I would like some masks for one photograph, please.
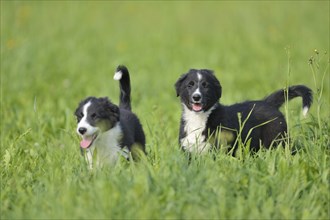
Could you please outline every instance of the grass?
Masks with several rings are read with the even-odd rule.
[[[132,219],[217,219],[221,218],[258,219],[329,219],[329,161],[329,55],[324,53],[329,50],[329,1],[279,2],[125,2],[1,1],[1,206],[1,219],[92,219],[109,218]],[[314,90],[315,101],[307,118],[302,117],[300,99],[292,100],[283,110],[289,122],[292,143],[287,148],[258,152],[255,156],[243,152],[243,156],[235,158],[221,152],[194,158],[189,165],[185,156],[178,148],[177,140],[181,106],[175,94],[174,85],[177,78],[190,68],[209,68],[215,71],[223,86],[222,104],[230,104],[248,99],[258,99],[289,84],[305,84]],[[117,64],[126,64],[131,71],[133,108],[140,118],[147,136],[148,157],[138,164],[121,161],[116,167],[90,172],[79,152],[79,139],[75,132],[76,125],[73,113],[79,101],[87,96],[108,96],[118,104],[118,84],[111,79]],[[300,150],[292,156],[287,149],[295,147]]]

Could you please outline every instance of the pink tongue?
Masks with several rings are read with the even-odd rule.
[[[192,107],[194,111],[198,111],[202,110],[202,105],[200,104],[192,104]]]
[[[80,142],[80,146],[83,148],[88,148],[91,144],[93,139],[89,140],[90,139],[84,139]]]

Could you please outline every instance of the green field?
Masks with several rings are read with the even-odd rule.
[[[330,215],[330,134],[329,41],[329,1],[262,1],[258,2],[240,1],[183,1],[179,2],[127,1],[99,1],[95,2],[83,1],[1,1],[1,149],[0,153],[1,171],[1,219],[215,219],[328,219]],[[266,151],[261,151],[254,155],[244,152],[241,156],[233,157],[221,152],[194,158],[189,165],[186,157],[180,150],[177,143],[181,106],[174,89],[174,84],[180,75],[186,72],[191,68],[206,68],[214,70],[223,87],[223,96],[220,101],[227,105],[250,99],[260,99],[274,91],[295,84],[305,84],[314,90],[314,103],[306,119],[302,116],[301,99],[292,100],[281,109],[288,120],[291,142],[287,147]],[[80,100],[88,96],[109,96],[114,103],[118,103],[119,90],[118,83],[112,79],[115,69],[120,64],[127,65],[131,73],[132,87],[132,106],[142,122],[146,134],[148,156],[139,163],[120,162],[117,166],[108,169],[88,171],[87,166],[79,151],[79,136],[75,133],[76,123],[73,113]],[[294,156],[289,153],[291,148],[300,149]]]

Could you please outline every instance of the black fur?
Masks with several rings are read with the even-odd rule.
[[[106,127],[102,130],[105,131],[111,129],[119,120],[119,107],[110,102],[108,98],[107,97],[99,98],[93,97],[89,97],[82,101],[81,101],[78,107],[75,112],[76,118],[79,123],[83,116],[83,109],[84,105],[90,102],[92,103],[87,112],[87,119],[88,123],[92,126],[98,126],[98,125],[101,121],[106,124]]]
[[[128,146],[129,150],[133,150],[130,148],[134,145],[132,144],[138,144],[141,148],[142,146],[141,150],[145,153],[145,136],[143,131],[142,126],[139,120],[135,114],[125,109],[120,109],[120,121],[123,133],[123,139],[122,137],[121,147]]]
[[[300,96],[303,100],[303,107],[309,108],[312,103],[312,92],[308,87],[300,85],[288,87],[288,90],[280,90],[270,95],[263,100],[249,101],[228,106],[225,106],[219,103],[222,91],[220,83],[211,70],[200,70],[192,69],[187,73],[182,75],[175,84],[176,94],[180,97],[182,104],[188,108],[183,110],[180,124],[179,141],[183,150],[185,147],[181,141],[188,136],[186,130],[187,122],[184,117],[184,111],[194,111],[193,107],[194,103],[202,107],[201,112],[196,112],[193,114],[202,114],[208,112],[209,114],[205,122],[205,128],[202,133],[204,143],[211,135],[215,135],[219,130],[228,132],[233,135],[234,139],[229,144],[236,149],[238,133],[240,126],[238,114],[240,114],[242,124],[246,120],[240,137],[243,143],[250,139],[250,148],[257,151],[262,145],[268,149],[274,141],[280,141],[286,138],[287,126],[285,119],[279,108],[287,99],[291,99]],[[201,95],[201,100],[197,102],[192,97],[198,87]],[[201,80],[198,79],[198,73],[201,77]],[[216,143],[213,147],[219,147]]]
[[[121,125],[123,132],[122,146],[127,146],[131,150],[132,145],[137,143],[141,146],[144,153],[145,153],[145,135],[140,122],[138,118],[131,110],[131,92],[130,79],[129,72],[126,66],[122,65],[119,65],[116,70],[116,72],[120,71],[122,72],[122,76],[120,80],[120,98],[119,96],[120,101],[119,105],[120,113],[120,119]]]
[[[198,88],[198,84],[196,81],[196,74],[195,73],[199,72],[205,77],[200,84],[199,88],[204,97],[201,101],[204,107],[203,110],[206,111],[210,109],[219,99],[222,93],[222,89],[220,83],[216,78],[211,70],[203,69],[200,70],[192,69],[188,72],[192,74],[185,74],[181,76],[175,85],[177,96],[180,96],[181,102],[186,103],[188,108],[191,109],[191,105],[190,105],[192,101],[191,96],[194,91]]]
[[[121,65],[120,64],[117,68],[116,72],[122,72],[122,76],[120,80],[120,102],[119,106],[121,109],[125,109],[131,111],[131,101],[130,92],[131,94],[130,78],[128,70],[125,66]]]
[[[78,107],[75,112],[76,117],[78,122],[79,123],[84,116],[83,113],[83,109],[86,104],[90,102],[91,103],[87,110],[87,116],[86,120],[88,124],[94,127],[98,127],[102,132],[106,132],[114,127],[119,123],[122,131],[121,139],[119,142],[121,148],[126,147],[131,151],[133,145],[137,144],[141,150],[145,153],[145,137],[143,129],[141,124],[137,116],[131,111],[130,84],[129,72],[125,66],[118,66],[117,71],[122,71],[122,77],[120,80],[120,102],[119,107],[111,102],[107,97],[98,98],[94,97],[89,97],[80,102]],[[79,127],[78,132],[79,134]]]
[[[308,107],[309,109],[312,103],[312,91],[307,87],[303,85],[295,85],[297,86],[292,86],[287,89],[288,90],[283,89],[276,92],[275,92],[264,99],[264,101],[277,108],[280,108],[282,105],[286,100],[290,100],[296,97],[303,97],[303,107]]]

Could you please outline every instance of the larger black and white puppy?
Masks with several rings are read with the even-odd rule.
[[[268,148],[277,141],[283,140],[286,136],[287,126],[284,116],[279,110],[280,106],[287,100],[297,97],[302,97],[304,115],[306,115],[312,103],[312,91],[305,86],[301,85],[292,86],[285,90],[279,90],[268,96],[262,100],[254,101],[248,101],[228,106],[220,105],[219,100],[222,94],[222,88],[219,81],[211,70],[203,69],[192,69],[187,73],[182,75],[177,81],[175,85],[177,96],[180,96],[182,105],[182,113],[179,136],[179,142],[183,150],[195,153],[203,153],[220,146],[224,144],[236,148],[240,139],[241,143],[250,143],[251,150],[257,150],[262,146]]]
[[[143,129],[136,115],[131,110],[130,91],[131,93],[129,72],[125,66],[118,66],[113,79],[120,81],[120,102],[119,107],[111,102],[107,97],[99,98],[93,97],[89,97],[82,101],[80,103],[75,113],[78,123],[77,128],[77,132],[82,138],[80,145],[82,151],[86,150],[85,156],[90,168],[95,164],[98,166],[102,166],[105,164],[114,164],[121,155],[128,159],[131,151],[134,159],[135,153],[145,152],[145,137]],[[97,162],[93,162],[94,158]]]

